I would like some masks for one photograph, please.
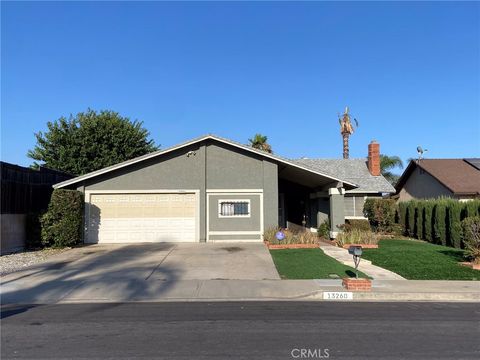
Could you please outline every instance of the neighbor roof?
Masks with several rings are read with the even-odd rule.
[[[338,176],[325,172],[320,169],[316,169],[302,165],[302,164],[251,147],[237,142],[213,135],[207,135],[183,143],[166,149],[153,152],[130,160],[95,171],[74,178],[54,185],[53,188],[60,188],[74,184],[121,168],[162,155],[181,148],[200,142],[207,140],[212,140],[231,145],[259,155],[282,163],[318,175],[346,184],[350,188],[354,188],[358,187],[355,183]]]
[[[401,189],[410,175],[417,166],[429,174],[446,187],[453,193],[457,195],[475,195],[480,194],[480,171],[478,167],[480,160],[478,157],[473,159],[424,159],[415,161],[411,161],[404,173],[399,180],[396,186],[397,192]]]
[[[395,188],[382,176],[375,176],[371,175],[368,169],[366,158],[358,159],[315,159],[303,158],[301,159],[292,160],[296,163],[314,169],[321,169],[326,172],[335,174],[340,177],[357,184],[359,187],[348,192],[367,193],[395,193]]]

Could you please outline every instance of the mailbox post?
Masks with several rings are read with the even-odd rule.
[[[358,266],[360,262],[362,253],[362,247],[360,246],[350,246],[348,250],[349,254],[351,254],[353,257],[354,264],[355,266],[356,277],[358,280]]]

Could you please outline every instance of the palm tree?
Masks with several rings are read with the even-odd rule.
[[[347,106],[344,113],[341,118],[339,115],[340,132],[342,136],[343,140],[343,158],[348,160],[349,156],[349,136],[354,133],[355,129],[351,121],[351,117],[349,113],[349,109]],[[358,127],[358,121],[354,118],[355,126]]]
[[[399,177],[399,175],[393,173],[391,170],[398,168],[403,169],[404,166],[402,160],[397,156],[389,156],[381,154],[380,157],[380,166],[382,175],[392,184],[395,185]]]
[[[273,152],[271,146],[267,143],[268,137],[258,133],[253,137],[254,138],[247,140],[250,142],[250,146],[256,149],[258,149],[266,152],[271,153]]]

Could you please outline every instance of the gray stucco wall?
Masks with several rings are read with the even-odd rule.
[[[257,194],[208,194],[209,207],[209,231],[261,231],[261,193]],[[250,201],[250,217],[223,217],[219,216],[219,200],[246,200]]]
[[[433,198],[444,196],[453,196],[452,192],[433,177],[431,175],[417,167],[416,167],[399,193],[399,201],[407,201],[414,198],[418,199]]]
[[[200,241],[206,241],[206,195],[207,189],[213,190],[228,189],[232,190],[251,189],[263,190],[264,216],[264,223],[265,227],[278,225],[278,182],[277,165],[273,162],[264,159],[260,156],[231,146],[211,141],[205,142],[179,149],[164,155],[122,168],[83,182],[77,185],[79,191],[125,190],[200,190]],[[188,151],[194,151],[195,155],[187,156]]]

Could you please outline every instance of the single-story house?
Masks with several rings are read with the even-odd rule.
[[[85,194],[85,243],[173,241],[193,242],[238,241],[262,241],[264,229],[292,224],[315,228],[326,218],[330,219],[332,237],[336,236],[340,225],[344,224],[345,216],[361,216],[360,205],[366,196],[377,196],[395,191],[380,174],[379,147],[377,143],[369,144],[369,159],[323,163],[319,160],[290,160],[232,141],[213,135],[207,135],[164,150],[158,151],[56,184],[55,188],[77,189]]]
[[[473,158],[469,159],[428,159],[412,160],[407,167],[395,186],[396,190],[396,196],[399,201],[407,201],[413,199],[421,199],[436,198],[444,196],[462,200],[467,200],[476,198],[480,198],[480,158]]]

